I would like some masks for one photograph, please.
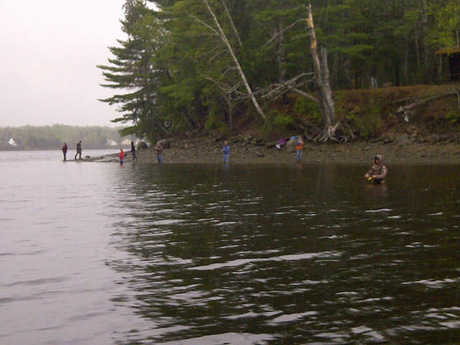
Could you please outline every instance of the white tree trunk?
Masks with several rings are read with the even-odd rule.
[[[243,46],[240,36],[237,30],[230,12],[225,2],[225,0],[221,0],[223,6],[228,18],[235,35],[238,41],[239,46]]]
[[[318,98],[320,111],[323,119],[325,133],[324,138],[325,140],[332,139],[337,126],[335,123],[335,113],[329,81],[329,72],[327,60],[327,52],[325,48],[322,49],[322,64],[320,61],[317,50],[317,41],[313,21],[313,17],[311,7],[311,3],[307,8],[307,18],[306,20],[311,42],[310,47],[318,89]]]
[[[229,53],[231,56],[238,71],[248,93],[257,111],[262,118],[266,121],[267,119],[257,100],[254,95],[241,66],[228,39],[227,38],[214,12],[210,6],[208,0],[203,0],[203,2],[207,8],[209,12],[213,18],[218,30],[219,36],[227,48]]]

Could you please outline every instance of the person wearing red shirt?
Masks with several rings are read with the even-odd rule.
[[[123,163],[123,159],[124,161],[125,154],[123,150],[124,149],[120,149],[119,158],[120,158],[120,162],[121,166]]]

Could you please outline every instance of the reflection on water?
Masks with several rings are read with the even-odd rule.
[[[1,224],[0,267],[0,344],[281,344],[457,344],[460,340],[460,240],[460,199],[459,166],[391,166],[386,185],[372,186],[362,177],[367,167],[346,165],[286,166],[157,165],[50,163],[45,160],[41,163],[3,164],[0,184]]]
[[[227,170],[214,166],[165,166],[137,170],[126,190],[119,194],[125,218],[116,224],[112,240],[115,248],[130,254],[123,259],[108,261],[109,266],[124,274],[125,282],[135,292],[136,312],[152,322],[152,327],[133,336],[139,343],[151,341],[192,344],[335,343],[453,343],[459,340],[460,317],[459,292],[459,198],[458,168],[444,167],[442,176],[438,176],[439,167],[394,168],[395,173],[384,185],[374,186],[360,180],[363,167],[331,166],[291,168],[282,166],[231,167]]]

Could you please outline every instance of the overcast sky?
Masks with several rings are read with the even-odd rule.
[[[99,84],[104,82],[101,72],[95,65],[107,63],[110,53],[107,47],[117,45],[116,40],[124,38],[119,20],[123,18],[123,0],[0,0],[0,127],[30,125],[36,126],[58,124],[64,124],[80,126],[95,125],[111,125],[110,120],[120,115],[116,110],[116,106],[111,106],[96,99],[112,96],[113,90],[102,88]]]

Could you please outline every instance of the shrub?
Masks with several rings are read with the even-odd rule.
[[[211,131],[216,134],[224,134],[228,131],[228,127],[224,120],[224,115],[218,114],[214,112],[210,112],[206,118],[205,127],[206,130]]]
[[[451,110],[444,115],[445,119],[449,121],[451,124],[455,124],[459,122],[460,116],[460,111],[456,109],[453,109]]]
[[[322,119],[321,116],[318,106],[318,104],[304,97],[298,97],[295,102],[293,109],[295,113],[305,115],[307,119],[308,119],[314,123],[319,124],[321,124]]]
[[[274,117],[272,122],[274,127],[275,127],[282,130],[286,129],[295,122],[293,120],[290,116],[281,114],[282,113],[277,112]]]
[[[367,140],[371,137],[377,136],[381,133],[382,129],[383,122],[381,118],[376,114],[364,113],[367,115],[350,114],[345,117],[349,122],[352,127],[359,137],[359,138]]]

